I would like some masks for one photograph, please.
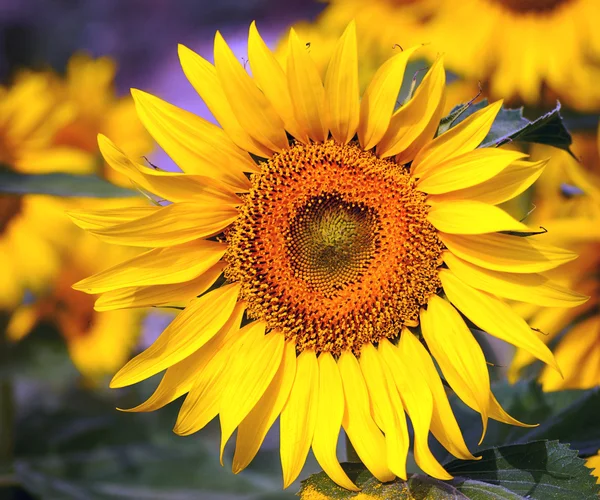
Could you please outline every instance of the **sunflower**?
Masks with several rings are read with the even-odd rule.
[[[545,368],[541,371],[539,379],[545,392],[568,389],[586,389],[600,385],[600,283],[598,273],[600,265],[600,158],[596,138],[587,134],[576,134],[573,148],[581,163],[563,151],[551,151],[550,147],[538,146],[531,152],[534,157],[553,155],[541,179],[533,200],[536,209],[532,214],[543,221],[548,233],[539,237],[550,244],[558,244],[577,252],[580,258],[548,273],[550,277],[565,286],[573,287],[590,295],[591,299],[586,303],[568,310],[557,308],[543,310],[534,305],[519,305],[518,309],[531,325],[544,333],[543,339],[547,343],[556,344],[555,354],[565,377],[560,377]],[[522,369],[535,361],[528,352],[518,350],[509,369],[509,379],[513,382],[517,380]]]
[[[405,65],[417,48],[405,48],[382,65],[359,100],[356,30],[351,22],[336,45],[324,81],[295,31],[290,30],[287,63],[282,67],[251,24],[248,45],[251,78],[218,32],[214,44],[215,66],[182,45],[178,50],[184,72],[220,124],[221,128],[140,90],[133,91],[138,113],[147,129],[184,172],[172,173],[148,168],[129,158],[104,135],[98,140],[106,162],[170,204],[159,207],[72,213],[75,222],[105,241],[153,249],[76,284],[78,290],[101,295],[96,304],[109,308],[182,304],[186,306],[151,347],[127,363],[112,379],[111,388],[128,386],[165,371],[154,395],[131,411],[153,411],[186,394],[173,431],[181,435],[193,434],[218,415],[221,423],[221,462],[225,445],[237,428],[233,472],[244,470],[256,454],[269,428],[280,416],[281,458],[285,488],[298,477],[310,448],[327,474],[342,487],[357,489],[339,465],[335,451],[341,426],[366,467],[382,482],[405,476],[409,444],[406,416],[413,422],[415,459],[424,472],[443,480],[451,477],[431,453],[428,443],[429,432],[455,457],[471,459],[434,363],[438,363],[445,380],[468,406],[481,414],[484,434],[489,418],[523,426],[504,411],[491,392],[487,365],[482,351],[460,313],[484,330],[523,348],[557,369],[551,350],[501,298],[520,298],[545,305],[574,306],[587,298],[552,283],[538,274],[573,259],[575,255],[519,234],[530,229],[495,206],[525,190],[540,174],[546,162],[528,163],[520,152],[478,148],[500,109],[501,101],[486,107],[434,139],[444,101],[445,75],[441,59],[435,62],[409,102],[394,111]]]
[[[19,170],[30,173],[53,172],[84,173],[97,173],[111,181],[122,184],[124,179],[111,169],[105,169],[102,163],[98,161],[98,150],[96,138],[98,133],[107,134],[119,141],[123,149],[134,157],[138,157],[148,152],[152,146],[150,138],[137,117],[133,102],[129,97],[118,98],[113,87],[116,68],[114,61],[108,57],[92,58],[85,54],[75,54],[68,62],[66,75],[62,78],[53,73],[41,73],[35,76],[49,80],[49,97],[63,118],[59,126],[55,128],[49,144],[32,150],[23,151],[15,165]]]
[[[58,271],[60,259],[56,251],[56,244],[64,239],[71,231],[66,220],[62,215],[60,203],[48,197],[34,195],[23,197],[0,195],[0,259],[4,265],[0,278],[0,311],[10,311],[19,304],[26,289],[35,293],[46,285]],[[49,147],[58,130],[70,119],[68,111],[57,107],[52,90],[52,83],[49,75],[38,73],[21,73],[10,88],[0,87],[0,170],[15,169],[24,157]],[[76,169],[86,164],[75,149],[71,149],[64,154]]]
[[[123,364],[137,343],[143,316],[142,311],[122,310],[114,310],[107,312],[99,312],[94,309],[94,300],[88,295],[73,289],[72,284],[106,265],[114,264],[140,253],[137,249],[106,244],[90,235],[80,232],[77,236],[69,239],[69,244],[76,248],[78,252],[70,252],[61,261],[59,269],[50,284],[13,312],[7,327],[7,335],[10,340],[17,341],[24,337],[40,322],[48,322],[54,324],[66,343],[71,358],[75,366],[89,382],[96,383],[108,374],[113,373]],[[119,330],[117,335],[115,329],[118,325]]]
[[[600,484],[600,453],[595,455],[594,455],[586,459],[586,466],[592,470],[591,474],[597,477],[597,483]]]
[[[427,37],[433,46],[446,53],[447,68],[467,78],[485,82],[492,97],[500,96],[518,100],[530,105],[554,103],[557,97],[563,102],[578,110],[587,111],[600,109],[600,94],[596,85],[600,74],[600,36],[596,26],[600,13],[600,4],[595,0],[466,0],[459,2],[452,0],[441,0],[436,7],[435,14],[427,24]]]

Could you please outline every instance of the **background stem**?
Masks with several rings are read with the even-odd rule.
[[[14,447],[14,423],[15,415],[13,386],[11,378],[5,373],[0,373],[0,469],[9,468],[12,462]],[[0,319],[0,367],[5,367],[9,361],[9,345],[6,339],[5,328],[8,318],[2,316]]]

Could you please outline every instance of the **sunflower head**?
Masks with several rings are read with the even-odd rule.
[[[177,174],[149,168],[128,157],[105,136],[99,140],[106,161],[143,189],[170,203],[130,209],[73,213],[74,222],[102,239],[151,250],[78,283],[78,290],[102,294],[96,304],[103,309],[180,304],[184,309],[151,347],[129,362],[114,376],[112,387],[127,386],[166,370],[154,395],[131,411],[152,411],[187,393],[174,430],[182,436],[196,432],[218,415],[222,432],[222,450],[237,427],[233,472],[240,472],[255,456],[269,428],[280,415],[282,463],[285,487],[297,479],[310,447],[323,468],[340,486],[357,489],[339,465],[334,450],[342,426],[364,464],[381,482],[405,476],[409,444],[407,417],[412,421],[416,462],[427,473],[442,480],[451,478],[430,451],[428,441],[430,431],[456,458],[474,459],[466,447],[433,359],[438,363],[444,379],[468,406],[481,414],[484,434],[488,418],[524,426],[507,414],[492,395],[484,354],[464,321],[463,314],[481,329],[527,350],[556,369],[556,362],[545,344],[502,299],[506,298],[555,306],[579,304],[586,298],[550,282],[541,273],[573,259],[575,255],[525,236],[529,229],[496,206],[522,192],[538,178],[546,162],[528,162],[520,152],[478,147],[490,130],[502,102],[486,106],[443,134],[437,133],[444,102],[445,77],[441,58],[433,64],[412,97],[399,107],[397,99],[407,62],[420,47],[407,48],[384,63],[359,97],[356,28],[352,22],[338,40],[323,81],[302,40],[291,30],[287,60],[281,65],[251,24],[248,47],[251,77],[218,32],[215,39],[214,65],[182,46],[179,53],[184,72],[221,125],[217,126],[142,91],[133,91],[139,116],[150,133],[183,170]]]

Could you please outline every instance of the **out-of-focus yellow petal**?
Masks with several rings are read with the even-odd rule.
[[[440,135],[422,148],[416,156],[412,164],[412,174],[417,177],[423,176],[426,171],[440,163],[473,150],[479,146],[490,130],[495,119],[502,106],[503,101],[500,100],[474,113],[463,121],[446,132]]]
[[[128,362],[113,378],[110,384],[111,389],[134,384],[151,376],[177,363],[203,346],[223,327],[232,314],[239,294],[239,285],[231,284],[215,290],[195,300],[181,313],[173,321],[150,347]]]
[[[336,455],[337,443],[344,412],[344,397],[341,379],[336,362],[330,353],[326,352],[320,355],[318,359],[319,369],[319,392],[317,417],[312,445],[312,449],[316,459],[328,476],[340,486],[352,491],[359,490],[349,478],[340,465]]]
[[[313,141],[322,142],[327,138],[328,132],[325,115],[325,91],[317,68],[308,53],[306,48],[300,41],[296,33],[292,27],[289,34],[287,68],[288,86],[296,118],[302,129]]]
[[[243,150],[247,151],[260,157],[271,157],[273,152],[250,136],[246,130],[240,125],[222,88],[215,67],[199,55],[183,45],[178,45],[178,51],[181,65],[187,78],[203,100],[213,115],[234,143]]]
[[[186,282],[197,277],[209,269],[219,261],[224,254],[227,248],[225,244],[204,240],[198,240],[182,245],[151,250],[76,283],[73,288],[89,293],[100,293],[132,286],[159,285]]]
[[[437,234],[441,240],[452,253],[467,261],[487,269],[516,273],[529,273],[544,272],[576,259],[578,255],[573,252],[539,242],[534,238],[517,238],[513,236],[502,234],[485,234],[473,236],[456,234],[447,234],[442,232]]]
[[[535,182],[543,172],[548,160],[543,160],[538,162],[520,161],[515,161],[503,170],[497,175],[490,179],[477,185],[438,195],[431,196],[431,200],[436,202],[469,199],[495,205],[499,204],[514,198],[523,192]]]
[[[445,75],[442,59],[438,58],[434,63],[417,88],[412,98],[395,112],[392,117],[385,135],[377,145],[377,154],[383,158],[396,155],[398,163],[402,164],[411,160],[419,149],[427,142],[431,140],[439,124],[439,118],[435,120],[437,110],[444,99]],[[433,121],[437,122],[434,129],[429,136],[425,137],[425,132]]]
[[[422,331],[428,347],[449,384],[460,398],[468,405],[481,414],[483,427],[482,440],[486,432],[489,409],[490,389],[489,375],[483,351],[454,307],[442,298],[435,295],[429,298],[427,310],[421,312]]]
[[[456,457],[465,460],[476,460],[480,458],[472,455],[465,444],[459,425],[450,406],[448,398],[437,370],[428,352],[417,338],[405,327],[402,332],[401,343],[407,359],[411,360],[411,366],[426,381],[433,396],[433,412],[431,422],[431,431],[438,441],[452,454]]]
[[[410,57],[421,46],[416,46],[407,49],[387,60],[376,72],[362,97],[360,109],[360,120],[358,128],[358,135],[360,143],[363,149],[368,150],[376,146],[386,133],[395,108],[407,63]]]
[[[600,382],[600,348],[598,339],[600,338],[600,317],[596,315],[586,319],[577,324],[566,333],[555,349],[555,356],[564,373],[564,379],[557,373],[545,368],[539,377],[544,391],[551,391],[571,389],[586,389],[598,386]]]
[[[427,169],[417,183],[418,189],[429,194],[440,194],[455,191],[477,185],[495,176],[516,160],[527,156],[521,152],[489,148],[483,148],[474,150],[452,158]]]
[[[408,431],[404,412],[397,414],[392,404],[392,397],[397,395],[397,387],[388,385],[388,381],[381,363],[380,355],[375,347],[371,344],[366,344],[361,351],[359,362],[369,392],[374,414],[376,421],[385,434],[387,453],[387,462],[391,471],[399,477],[406,480],[406,463],[409,445]]]
[[[283,121],[286,129],[297,139],[304,143],[308,143],[308,136],[296,119],[288,85],[287,77],[280,64],[262,39],[256,27],[254,20],[250,25],[248,43],[248,55],[253,77],[259,87],[273,106]]]
[[[294,342],[286,342],[284,348],[281,364],[271,383],[259,401],[238,427],[235,452],[232,467],[233,472],[237,474],[241,471],[252,461],[259,449],[267,433],[280,413],[289,396],[296,373],[296,351]]]
[[[539,274],[517,274],[488,270],[467,262],[461,259],[450,252],[446,251],[443,255],[443,259],[453,274],[468,285],[500,297],[518,301],[531,303],[546,307],[575,307],[587,301],[589,297],[568,289]]]
[[[506,304],[487,293],[478,291],[462,281],[450,270],[441,270],[439,275],[448,298],[461,312],[482,330],[514,345],[525,349],[542,361],[560,371],[555,359],[548,347],[538,338],[524,320],[518,315]]]
[[[459,234],[464,235],[490,233],[500,231],[531,231],[528,227],[516,220],[500,208],[476,201],[468,200],[433,203],[427,216],[430,223],[440,231],[451,234]]]
[[[428,474],[439,479],[447,480],[452,478],[432,454],[428,444],[428,438],[433,411],[433,402],[432,395],[425,380],[414,373],[413,360],[406,359],[405,353],[391,344],[388,340],[384,338],[379,345],[379,352],[387,365],[389,370],[392,375],[405,407],[413,425],[415,443],[414,448],[415,459],[418,465]]]
[[[286,489],[299,475],[304,464],[313,439],[317,416],[319,389],[319,367],[314,351],[303,350],[297,358],[297,365],[296,376],[288,399],[282,411],[280,421],[280,450],[283,474],[283,485]]]
[[[34,328],[40,318],[38,307],[34,304],[32,304],[19,306],[11,315],[5,332],[8,339],[15,342],[20,340],[29,334],[32,329]]]
[[[324,83],[326,100],[326,121],[329,129],[334,139],[341,144],[347,144],[354,136],[358,127],[359,117],[359,99],[358,62],[355,21],[351,21],[336,45],[327,70]]]
[[[357,454],[366,467],[378,480],[385,482],[393,480],[395,476],[388,466],[385,439],[371,416],[371,406],[368,391],[358,362],[351,352],[343,351],[338,361],[338,366],[342,380],[345,399],[345,411],[342,424]]]
[[[226,262],[220,261],[196,278],[182,283],[159,285],[128,287],[103,293],[96,301],[94,307],[95,311],[106,311],[118,309],[162,306],[171,304],[186,303],[193,298],[199,296],[210,288],[221,274],[226,266]]]
[[[254,343],[244,343],[227,369],[229,382],[222,396],[220,404],[221,441],[220,456],[222,465],[225,445],[237,427],[248,415],[263,396],[281,365],[284,348],[284,335],[278,331],[273,331],[268,334],[261,336]]]
[[[181,202],[162,207],[152,214],[138,219],[109,227],[100,229],[88,229],[91,233],[108,242],[118,244],[145,247],[165,247],[189,242],[195,239],[214,236],[220,232],[238,217],[238,211],[234,207],[202,205],[192,202]]]
[[[278,152],[288,147],[288,142],[283,122],[267,98],[259,89],[237,59],[218,30],[215,35],[214,52],[215,66],[221,86],[240,125],[257,141],[273,151]]]
[[[246,308],[245,303],[238,301],[230,317],[218,333],[199,349],[182,360],[167,369],[154,393],[143,403],[133,408],[120,411],[133,412],[151,412],[163,407],[183,395],[191,389],[197,376],[208,364],[220,350],[226,350],[239,331],[242,318]]]

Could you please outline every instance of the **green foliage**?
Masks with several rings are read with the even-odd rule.
[[[381,484],[367,472],[361,464],[342,464],[349,476],[362,490],[360,494],[339,488],[323,473],[316,474],[303,482],[300,496],[305,500],[344,499],[359,498],[372,500],[381,499],[409,499],[413,500],[430,499],[462,499],[481,500],[493,498],[500,500],[515,500],[519,499],[550,500],[595,499],[600,490],[584,463],[569,446],[555,441],[540,441],[519,445],[503,446],[482,451],[480,461],[453,461],[445,466],[454,477],[452,481],[440,481],[427,476],[413,475],[407,481],[397,480],[390,483]]]
[[[502,108],[498,114],[489,132],[480,147],[494,147],[513,142],[539,143],[553,146],[565,150],[571,154],[570,147],[572,141],[571,136],[566,127],[560,113],[560,105],[558,102],[556,108],[535,120],[531,121],[523,116],[523,108],[513,109]],[[461,112],[465,105],[456,106],[441,122],[439,133],[457,125],[469,116],[488,105],[487,98],[477,103],[469,106]]]
[[[63,173],[41,174],[23,174],[0,169],[0,193],[17,195],[30,194],[41,194],[65,197],[86,197],[105,198],[128,197],[140,195],[136,191],[116,186],[101,178],[94,175],[76,175]]]

